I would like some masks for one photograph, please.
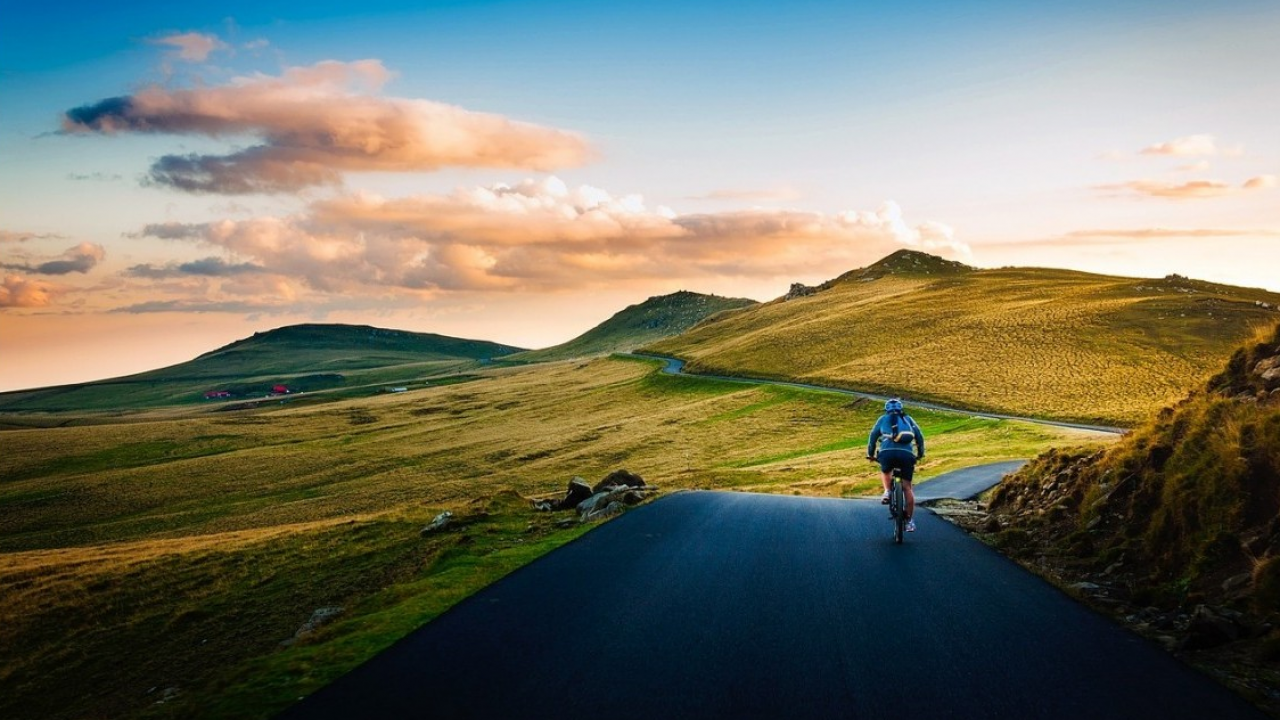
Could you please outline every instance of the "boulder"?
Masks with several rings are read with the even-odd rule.
[[[1215,647],[1240,639],[1243,629],[1237,621],[1238,616],[1224,609],[1211,607],[1206,605],[1198,605],[1195,610],[1187,627],[1187,635],[1182,643],[1182,650],[1197,650]]]
[[[598,483],[592,490],[593,493],[597,493],[614,488],[623,486],[633,488],[642,488],[646,487],[646,483],[642,477],[625,469],[619,469],[611,473]]]
[[[570,509],[578,507],[583,501],[591,497],[595,492],[587,482],[582,477],[574,477],[569,483],[566,495],[559,503],[559,509]]]
[[[324,606],[316,609],[308,620],[296,631],[294,636],[281,644],[290,646],[295,641],[314,632],[320,627],[343,613],[345,609],[341,606]]]
[[[584,522],[620,512],[628,506],[637,504],[644,500],[644,492],[624,485],[620,485],[609,489],[596,493],[578,505],[576,509]]]
[[[438,515],[420,531],[420,535],[426,536],[441,530],[445,528],[451,524],[455,515],[449,511],[445,511]]]

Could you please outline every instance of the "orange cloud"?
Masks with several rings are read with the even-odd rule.
[[[1220,154],[1238,154],[1242,148],[1235,147],[1219,149],[1215,136],[1208,134],[1195,134],[1174,139],[1170,141],[1153,144],[1141,149],[1140,154],[1184,157],[1189,156],[1212,156]]]
[[[176,57],[189,62],[204,62],[213,51],[227,48],[227,45],[215,36],[194,32],[171,34],[152,40],[151,43],[174,48]]]
[[[0,284],[0,308],[11,308],[18,307],[22,308],[41,307],[49,305],[58,289],[52,284],[44,281],[31,279],[15,274],[6,274]]]
[[[187,225],[164,224],[144,228],[143,235],[215,247],[234,259],[225,266],[249,264],[268,275],[292,278],[319,292],[372,294],[392,289],[414,293],[453,291],[562,290],[642,280],[719,277],[789,277],[832,274],[878,258],[899,247],[910,246],[953,255],[966,255],[969,249],[942,223],[907,224],[898,205],[889,201],[876,211],[824,213],[770,210],[680,215],[665,207],[649,208],[638,195],[616,197],[590,185],[570,188],[554,177],[542,181],[464,189],[445,195],[385,199],[364,194],[313,202],[302,215]]]
[[[319,185],[338,185],[345,171],[429,171],[447,167],[549,169],[583,164],[592,154],[587,142],[577,134],[431,101],[379,96],[377,92],[392,74],[376,59],[348,63],[327,61],[308,67],[289,68],[280,77],[260,75],[238,78],[223,86],[176,90],[154,85],[129,96],[110,98],[66,111],[62,124],[64,133],[119,133],[192,134],[219,137],[243,134],[259,136],[263,143],[224,155],[165,155],[152,165],[149,182],[190,192],[235,194],[288,192]]]
[[[91,270],[106,257],[105,248],[98,244],[85,242],[73,247],[56,257],[34,258],[26,253],[18,254],[25,261],[16,263],[10,262],[0,263],[0,267],[32,273],[48,275],[64,275],[74,272],[84,274]],[[25,241],[28,237],[19,236],[19,241]]]
[[[1238,187],[1219,180],[1196,180],[1180,183],[1146,179],[1095,186],[1099,190],[1178,200],[1189,199],[1202,199],[1229,196],[1240,192],[1271,188],[1276,186],[1276,176],[1264,175],[1248,179]]]

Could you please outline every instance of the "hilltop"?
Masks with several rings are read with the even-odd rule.
[[[868,267],[848,272],[815,288],[806,288],[645,347],[648,351],[684,358],[692,372],[788,379],[888,393],[991,411],[1128,426],[1182,395],[1187,387],[1211,375],[1256,328],[1277,321],[1280,294],[1198,281],[1174,275],[1161,279],[1139,279],[1044,268],[977,269],[918,252],[901,250]]]
[[[301,324],[260,332],[174,366],[114,379],[47,388],[0,393],[0,411],[31,411],[52,412],[137,409],[205,402],[207,392],[221,399],[259,398],[281,388],[290,394],[388,382],[405,382],[470,367],[523,349],[491,342],[381,328],[335,324]]]
[[[548,348],[521,353],[505,359],[529,362],[592,356],[632,350],[643,345],[679,334],[710,318],[726,312],[756,305],[756,301],[743,298],[729,298],[686,291],[679,291],[671,294],[651,297],[641,303],[628,306],[589,331],[565,343]]]

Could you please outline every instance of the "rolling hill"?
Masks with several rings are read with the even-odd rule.
[[[534,362],[593,356],[631,350],[683,332],[706,320],[723,312],[747,307],[757,304],[754,300],[742,298],[728,298],[685,291],[680,291],[667,295],[651,297],[642,303],[629,306],[580,336],[560,345],[521,353],[504,358],[511,361]]]
[[[789,379],[890,393],[984,410],[1132,426],[1220,368],[1239,342],[1279,319],[1280,294],[1198,281],[1174,275],[1161,279],[1138,279],[1043,268],[978,269],[904,249],[868,267],[852,271],[815,288],[795,288],[786,296],[647,346],[645,350],[686,359],[691,372]]]
[[[0,394],[0,412],[31,411],[49,412],[139,409],[205,401],[205,392],[226,393],[218,399],[260,398],[281,384],[293,393],[384,383],[404,383],[469,367],[522,350],[511,346],[434,334],[335,324],[303,324],[265,331],[204,354],[186,363],[115,379]]]

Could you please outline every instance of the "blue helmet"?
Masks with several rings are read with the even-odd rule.
[[[900,399],[895,398],[888,400],[885,404],[885,412],[902,412],[904,408]]]

